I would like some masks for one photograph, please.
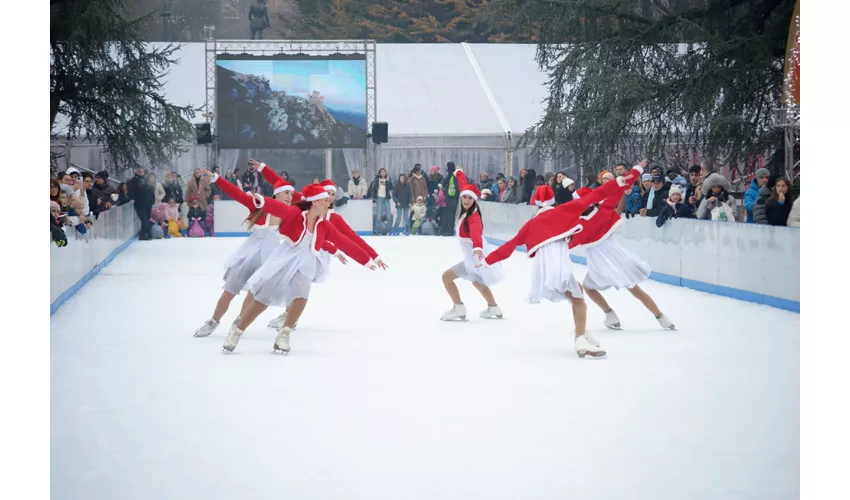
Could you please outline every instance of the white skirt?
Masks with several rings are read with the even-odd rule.
[[[502,271],[501,263],[490,266],[477,268],[474,266],[482,264],[478,257],[472,253],[472,242],[464,239],[459,239],[463,255],[463,265],[465,273],[455,273],[461,278],[482,284],[489,287],[494,285],[502,281],[504,277]],[[485,258],[498,247],[490,244],[487,240],[483,240],[483,246],[482,250]]]
[[[250,277],[260,268],[262,264],[271,254],[274,249],[279,245],[280,241],[277,235],[277,226],[255,230],[241,246],[225,261],[224,284],[222,288],[231,294],[238,295],[240,291],[246,290],[246,284]]]
[[[570,257],[569,246],[566,240],[559,240],[540,247],[533,258],[533,264],[531,288],[528,298],[529,303],[535,304],[540,302],[544,299],[554,302],[570,299],[565,295],[568,291],[574,298],[583,298],[583,292],[578,282],[573,275],[573,266]]]
[[[319,259],[311,250],[313,235],[308,231],[303,240],[296,246],[283,242],[276,247],[272,254],[250,278],[245,286],[253,295],[255,300],[267,306],[285,307],[297,298],[308,299],[312,282],[323,272],[323,265]]]
[[[598,244],[586,249],[588,271],[583,283],[586,288],[593,290],[603,290],[613,287],[617,289],[622,288],[631,288],[649,278],[651,270],[649,264],[643,261],[634,253],[627,249],[619,243],[616,235],[612,235]]]

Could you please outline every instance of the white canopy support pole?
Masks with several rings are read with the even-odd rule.
[[[512,168],[513,154],[511,140],[511,131],[510,126],[491,90],[480,68],[469,44],[463,41],[461,44],[466,54],[472,68],[484,92],[486,97],[492,108],[502,128],[505,135],[507,145],[506,152],[506,175],[510,175]]]
[[[325,179],[332,179],[332,154],[333,150],[328,148],[329,149],[325,149]]]

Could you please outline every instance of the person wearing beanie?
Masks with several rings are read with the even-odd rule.
[[[671,218],[694,218],[694,210],[689,207],[684,201],[683,197],[682,190],[677,184],[674,184],[669,191],[668,198],[659,215],[656,220],[656,227],[662,227],[667,220]]]
[[[668,180],[665,184],[665,179],[662,174],[657,173],[652,176],[650,189],[644,193],[644,202],[641,211],[641,216],[657,217],[660,213],[669,191]]]
[[[290,206],[273,198],[253,193],[254,208],[280,219],[278,230],[281,241],[248,280],[244,287],[249,293],[247,305],[231,328],[223,346],[224,351],[231,352],[236,348],[244,332],[269,306],[287,307],[286,323],[279,329],[273,347],[274,352],[286,354],[290,351],[290,335],[307,304],[312,283],[322,281],[327,271],[326,261],[321,256],[323,251],[335,255],[340,250],[357,262],[372,270],[377,268],[375,262],[358,246],[339,232],[325,217],[331,205],[329,191],[322,184],[309,184],[302,188],[299,206]],[[343,262],[345,257],[338,256]]]
[[[576,188],[575,182],[567,176],[565,172],[561,171],[556,174],[554,178],[550,182],[550,186],[555,195],[555,204],[558,205],[571,201]]]
[[[97,218],[101,212],[109,209],[117,202],[117,196],[113,198],[113,195],[117,195],[116,190],[108,184],[108,172],[101,171],[95,174],[95,180],[92,189],[92,197],[94,201],[93,212]]]
[[[744,204],[747,215],[746,223],[754,223],[754,209],[760,193],[761,189],[767,185],[770,175],[770,171],[764,167],[757,169],[750,185],[744,195]]]
[[[442,212],[444,215],[441,219],[441,234],[444,236],[454,236],[454,228],[453,224],[455,216],[458,210],[460,187],[455,172],[457,168],[454,162],[448,161],[446,167],[447,173],[442,182],[444,187],[445,201],[446,205]]]
[[[633,168],[625,178],[625,182],[619,183],[622,187],[602,198],[595,207],[582,214],[582,230],[570,237],[569,246],[571,251],[580,247],[586,251],[588,271],[582,284],[587,295],[605,314],[604,326],[611,329],[620,329],[620,320],[600,292],[612,287],[616,289],[625,288],[649,310],[663,328],[672,330],[676,328],[669,318],[662,313],[652,298],[644,290],[639,287],[639,283],[648,279],[651,271],[650,266],[638,256],[623,246],[614,232],[624,221],[615,208],[623,193],[630,189],[641,175],[643,163]],[[654,174],[653,184],[663,184],[660,174]],[[585,199],[595,195],[591,193],[581,197]]]
[[[483,225],[477,201],[481,198],[478,189],[474,184],[469,183],[462,168],[453,169],[453,164],[449,171],[457,182],[459,189],[460,211],[456,221],[453,212],[448,212],[443,216],[443,220],[447,219],[457,227],[457,235],[460,242],[463,259],[442,274],[442,282],[454,305],[440,317],[441,321],[465,320],[467,312],[455,282],[458,278],[470,281],[487,303],[487,308],[478,315],[483,319],[501,319],[503,314],[495,299],[490,287],[503,280],[501,265],[481,269],[480,264],[495,247],[483,238]]]
[[[337,187],[331,179],[327,179],[319,183],[328,194],[331,205],[324,218],[332,224],[338,232],[350,240],[369,256],[379,268],[386,270],[388,266],[371,246],[363,240],[333,208],[336,199]],[[264,163],[257,162],[250,159],[250,168],[259,172],[265,181],[276,186],[286,181]],[[287,312],[285,308],[282,313],[268,323],[267,327],[278,329],[282,328],[286,321]],[[326,251],[321,253],[320,258],[326,268],[330,265],[330,257],[333,252]],[[297,324],[292,324],[294,329]]]

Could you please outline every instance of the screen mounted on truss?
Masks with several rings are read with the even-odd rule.
[[[367,103],[366,54],[337,54],[321,56],[282,54],[257,56],[244,54],[218,54],[216,58],[217,136],[219,149],[300,149],[323,148],[365,148],[367,144]]]

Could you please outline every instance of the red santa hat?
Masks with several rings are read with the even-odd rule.
[[[577,199],[587,195],[593,191],[593,189],[589,187],[585,186],[578,189],[574,192],[573,197],[575,199]]]
[[[478,188],[473,184],[469,184],[464,187],[463,191],[460,192],[460,196],[466,195],[471,197],[475,200],[478,200],[480,196],[480,192]]]
[[[310,202],[330,197],[328,193],[321,184],[312,184],[304,186],[302,190],[303,200],[309,202]]]
[[[538,186],[532,197],[531,202],[539,207],[548,206],[554,205],[555,201],[555,196],[553,191],[550,186],[546,185]]]
[[[274,189],[274,196],[282,192],[287,191],[294,192],[294,186],[288,181],[282,179],[275,184]]]
[[[325,179],[327,180],[323,180],[320,184],[326,191],[336,191],[336,187],[333,181],[329,179]]]

